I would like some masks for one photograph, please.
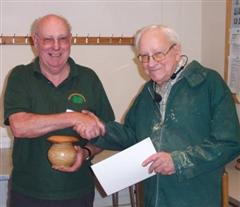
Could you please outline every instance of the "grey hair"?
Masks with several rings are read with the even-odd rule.
[[[147,31],[154,30],[158,30],[164,33],[169,39],[171,43],[180,44],[181,44],[180,41],[179,34],[178,36],[177,32],[172,29],[171,28],[164,25],[150,25],[146,26],[137,31],[134,37],[134,45],[136,50],[138,51],[139,49],[140,40],[141,40],[143,34]]]
[[[70,24],[66,18],[62,16],[54,14],[49,14],[44,16],[43,16],[36,19],[34,21],[32,24],[31,29],[31,35],[33,36],[38,32],[39,28],[39,26],[44,19],[51,17],[55,17],[61,19],[66,25],[69,32],[70,33],[71,33],[71,29],[72,29]]]

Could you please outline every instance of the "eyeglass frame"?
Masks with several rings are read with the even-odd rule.
[[[141,63],[149,63],[151,57],[154,61],[159,62],[165,59],[167,55],[171,50],[171,49],[177,45],[176,43],[173,43],[167,50],[166,52],[157,52],[152,55],[143,55],[139,54],[137,57]],[[142,56],[147,57],[147,61],[143,61],[142,57],[144,57]],[[162,57],[161,58],[157,58],[156,55],[162,55]]]
[[[46,37],[42,36],[37,33],[35,33],[35,36],[41,41],[45,48],[46,47],[51,47],[53,46],[55,41],[56,41],[61,45],[66,45],[70,43],[71,45],[71,39],[70,35],[72,34],[67,34],[63,36],[57,37],[59,38],[50,37]]]

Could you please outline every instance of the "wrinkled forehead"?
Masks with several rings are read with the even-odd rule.
[[[142,49],[150,47],[154,49],[155,48],[163,49],[168,46],[171,42],[170,38],[163,32],[161,30],[155,29],[153,30],[148,30],[143,33],[140,39],[139,44],[139,51],[143,50]]]
[[[69,28],[67,24],[61,19],[56,17],[48,17],[41,19],[38,24],[38,26],[36,32],[41,35],[46,36],[53,36],[66,35],[70,34]]]

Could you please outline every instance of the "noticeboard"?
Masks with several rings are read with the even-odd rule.
[[[225,41],[225,55],[224,76],[225,80],[227,83],[232,92],[236,102],[240,104],[240,0],[227,0],[226,3],[227,3],[226,8],[226,31],[225,36],[226,34]]]

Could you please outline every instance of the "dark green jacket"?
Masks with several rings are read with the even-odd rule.
[[[19,112],[27,112],[39,114],[55,114],[64,112],[69,109],[76,111],[80,111],[86,109],[96,114],[105,121],[110,121],[114,120],[114,115],[111,107],[101,82],[94,71],[88,68],[78,65],[70,58],[68,60],[71,70],[68,78],[63,81],[57,88],[49,81],[43,75],[40,70],[38,57],[33,63],[26,65],[22,65],[18,66],[11,71],[5,93],[4,107],[5,123],[8,124],[8,117],[12,114]],[[14,138],[13,156],[12,189],[26,195],[42,199],[59,199],[77,198],[82,197],[91,192],[94,192],[94,180],[89,167],[90,161],[85,162],[83,166],[76,172],[72,173],[64,173],[53,169],[47,158],[47,152],[51,145],[46,139],[52,135],[67,135],[80,137],[72,128],[65,128],[67,129],[57,130],[40,137],[32,139],[26,138]],[[87,140],[80,139],[79,145],[84,145]]]
[[[147,137],[151,138],[157,151],[165,151],[171,153],[176,169],[176,174],[169,176],[164,176],[159,174],[144,181],[144,202],[146,207],[221,207],[221,179],[225,164],[235,158],[240,152],[240,132],[239,123],[233,100],[230,92],[224,81],[217,72],[204,67],[195,61],[189,64],[181,75],[182,76],[173,86],[169,95],[167,103],[165,119],[162,124],[158,106],[153,97],[152,81],[146,83],[143,89],[134,102],[127,114],[124,125],[113,122],[107,124],[107,134],[103,139],[99,139],[96,144],[101,147],[116,150],[122,150],[134,144]]]

